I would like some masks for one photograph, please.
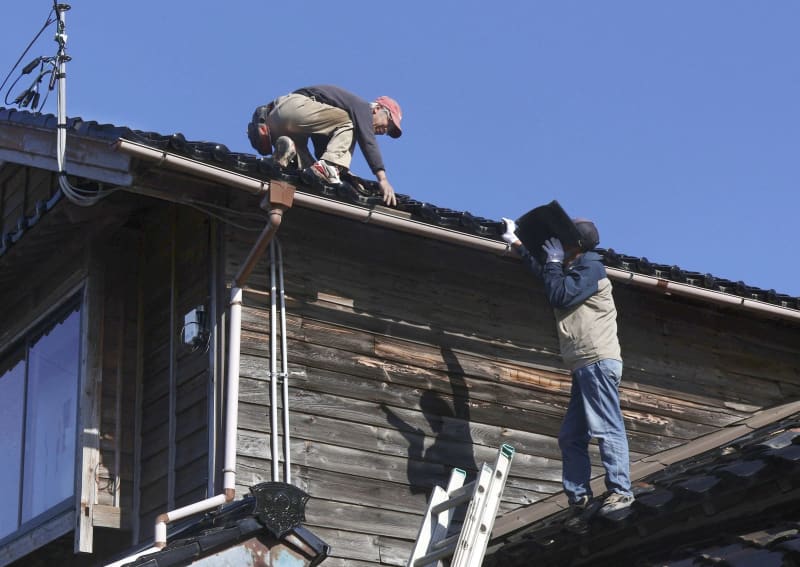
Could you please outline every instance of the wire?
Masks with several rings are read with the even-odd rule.
[[[232,213],[239,217],[245,217],[260,221],[268,220],[268,216],[265,214],[241,212],[226,206],[200,201],[188,197],[184,199],[186,203],[191,204],[203,205],[209,208]]]
[[[93,206],[101,200],[119,189],[115,188],[103,190],[101,185],[99,191],[89,191],[75,187],[69,182],[65,168],[66,139],[68,126],[66,112],[66,62],[70,59],[66,54],[66,46],[67,36],[65,32],[65,25],[64,12],[70,8],[68,4],[57,4],[54,0],[54,7],[58,20],[55,40],[59,45],[56,61],[57,71],[54,77],[58,84],[57,97],[57,148],[58,182],[63,193],[70,201],[79,206],[86,207]]]
[[[26,55],[32,46],[38,39],[45,30],[49,26],[57,20],[51,18],[56,9],[56,5],[54,1],[54,6],[48,14],[46,22],[40,30],[31,41],[25,49],[4,80],[2,84],[0,84],[0,92],[4,88],[7,82],[21,61]]]
[[[187,206],[191,207],[219,220],[224,223],[244,231],[253,232],[259,232],[263,230],[263,227],[247,227],[221,215],[217,214],[210,210],[191,201],[183,201]]]
[[[180,195],[175,195],[152,189],[145,187],[133,187],[120,187],[117,189],[121,190],[190,207],[233,227],[250,232],[259,232],[263,230],[263,224],[258,226],[246,226],[231,219],[231,215],[239,218],[243,217],[262,222],[269,222],[269,217],[265,214],[242,212],[225,206],[198,200]],[[214,210],[223,211],[231,214],[228,217],[214,212]]]

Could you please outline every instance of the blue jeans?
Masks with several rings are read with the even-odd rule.
[[[605,483],[608,490],[626,495],[632,494],[630,481],[628,444],[620,406],[618,390],[623,366],[620,360],[604,359],[572,372],[571,398],[560,430],[559,439],[563,462],[563,485],[571,503],[585,495],[592,498],[590,485],[591,467],[588,446],[591,438],[597,438],[602,462],[606,472]]]

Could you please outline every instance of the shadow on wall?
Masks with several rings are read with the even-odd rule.
[[[381,409],[386,413],[388,422],[400,432],[408,442],[407,474],[411,493],[416,494],[423,493],[428,494],[435,484],[446,485],[451,469],[457,467],[465,470],[471,476],[477,469],[475,461],[470,426],[469,397],[461,366],[451,348],[443,346],[441,349],[453,395],[453,407],[442,395],[432,390],[426,390],[420,395],[419,406],[429,425],[434,441],[425,449],[426,431],[407,422],[383,403]]]

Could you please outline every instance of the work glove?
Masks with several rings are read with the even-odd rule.
[[[516,229],[515,221],[503,217],[502,220],[504,227],[505,232],[503,233],[502,237],[505,242],[509,244],[512,244],[518,240],[518,239],[515,233]]]
[[[561,243],[558,238],[553,237],[547,240],[546,240],[542,247],[547,256],[547,262],[555,262],[562,263],[564,258],[564,251]]]

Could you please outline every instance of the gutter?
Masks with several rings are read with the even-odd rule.
[[[371,224],[503,256],[517,256],[506,243],[445,228],[432,225],[401,216],[401,212],[382,207],[370,209],[314,195],[298,192],[294,198],[294,203],[300,206]],[[780,306],[719,291],[715,291],[688,284],[671,281],[607,266],[607,272],[610,279],[660,292],[665,295],[678,295],[787,321],[800,322],[800,310]],[[257,195],[266,194],[270,189],[270,182],[254,178],[138,143],[120,138],[114,145],[115,149],[138,158],[158,162],[158,165],[198,175]]]

